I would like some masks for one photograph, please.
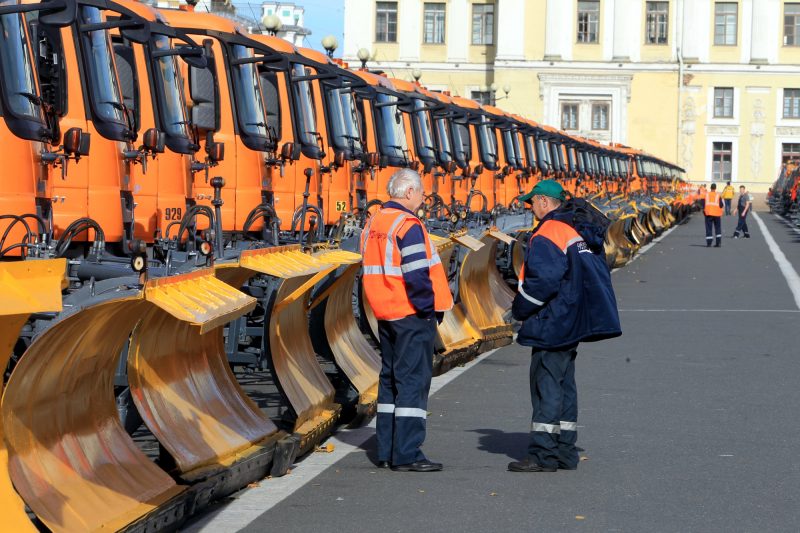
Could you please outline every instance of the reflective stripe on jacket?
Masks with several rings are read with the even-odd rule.
[[[721,199],[719,194],[715,191],[710,191],[705,194],[704,214],[707,216],[722,216],[723,212],[723,207],[719,204],[721,204]]]
[[[362,270],[362,282],[365,295],[377,319],[382,320],[397,320],[419,312],[446,311],[453,307],[453,301],[444,267],[438,254],[420,220],[409,212],[391,207],[384,207],[371,217],[362,233],[361,252],[363,257]],[[428,271],[433,292],[434,310],[417,309],[413,304],[403,275],[423,269]],[[408,231],[417,225],[422,231],[424,242],[401,249],[398,243]],[[419,254],[421,259],[403,263],[403,257]]]

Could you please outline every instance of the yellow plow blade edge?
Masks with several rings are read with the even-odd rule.
[[[34,341],[20,360],[9,379],[2,403],[2,415],[9,452],[9,469],[14,485],[24,500],[47,527],[54,531],[116,530],[139,519],[182,492],[173,479],[154,464],[139,450],[120,424],[113,391],[114,376],[119,356],[139,318],[149,305],[138,290],[125,290],[95,297],[92,303],[58,319]]]
[[[0,264],[0,290],[3,294],[3,303],[0,307],[0,368],[5,369],[21,330],[29,315],[35,312],[60,311],[62,307],[61,289],[66,282],[66,259],[56,259],[54,260],[34,260]],[[0,508],[2,512],[3,529],[16,532],[33,532],[37,531],[26,515],[23,501],[14,489],[9,474],[8,452],[6,448],[2,421],[0,417]],[[0,382],[0,394],[3,386]]]
[[[131,337],[128,360],[128,379],[134,401],[146,425],[170,454],[184,479],[191,479],[230,465],[253,447],[271,437],[277,438],[278,430],[271,420],[250,400],[239,386],[227,363],[222,327],[226,323],[252,310],[257,301],[217,278],[213,270],[207,269],[182,275],[151,280],[144,287],[145,300],[153,304],[143,311],[140,322]]]

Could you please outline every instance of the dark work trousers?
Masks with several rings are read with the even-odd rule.
[[[724,214],[727,215],[731,215],[731,209],[732,199],[724,199]]]
[[[712,241],[716,236],[716,244],[717,246],[721,245],[722,236],[721,223],[721,217],[717,216],[707,216],[706,214],[705,218],[706,240],[706,245],[711,247]],[[712,225],[715,232],[714,234],[712,231]]]
[[[741,234],[748,238],[750,237],[748,228],[746,220],[747,218],[747,213],[744,215],[739,215],[738,219],[738,223],[733,236],[737,237]]]
[[[533,349],[530,373],[531,396],[533,411],[531,434],[528,456],[541,466],[573,469],[577,467],[579,458],[575,444],[577,440],[577,416],[578,412],[577,393],[575,378],[575,360],[577,353],[576,349],[561,351],[550,351]]]
[[[379,461],[389,461],[394,465],[403,465],[426,459],[420,448],[425,439],[427,404],[432,374],[432,363],[437,322],[434,318],[425,319],[412,315],[399,320],[378,322],[382,363],[379,381],[376,429]]]

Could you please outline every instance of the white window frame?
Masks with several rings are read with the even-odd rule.
[[[715,135],[707,137],[706,142],[706,182],[714,182],[713,175],[713,147],[714,143],[721,142],[731,143],[731,177],[730,181],[734,183],[738,181],[739,151],[739,141],[738,136],[729,135]]]
[[[445,44],[446,40],[446,16],[447,4],[444,2],[424,2],[423,7],[423,25],[422,29],[423,39],[423,44]],[[432,17],[431,25],[431,32],[428,34],[428,19],[429,13]],[[429,8],[436,8],[429,11]]]

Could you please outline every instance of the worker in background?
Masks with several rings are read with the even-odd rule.
[[[432,363],[437,323],[446,311],[452,308],[453,302],[445,270],[424,226],[414,213],[423,202],[424,192],[419,174],[411,169],[400,169],[390,179],[387,186],[390,198],[375,215],[370,218],[362,234],[361,251],[363,258],[362,280],[364,292],[377,320],[382,361],[379,383],[376,430],[378,447],[378,467],[400,471],[426,472],[443,470],[442,464],[429,461],[420,449],[425,439],[428,394],[432,375]]]
[[[731,215],[731,206],[735,193],[734,189],[731,185],[731,181],[728,181],[726,186],[723,190],[721,195],[724,201],[724,212],[726,216]]]
[[[746,187],[743,185],[739,187],[740,193],[735,213],[739,215],[738,223],[733,236],[735,238],[739,238],[740,232],[746,238],[750,238],[749,230],[748,229],[746,219],[752,208],[752,196],[746,191]]]
[[[531,205],[538,224],[534,229],[528,245],[516,295],[512,305],[513,318],[522,321],[516,342],[532,348],[530,387],[533,414],[528,453],[525,459],[509,463],[508,470],[515,472],[553,472],[559,469],[576,470],[579,460],[576,446],[577,436],[577,389],[575,379],[575,361],[579,342],[599,340],[622,335],[614,292],[603,252],[603,230],[578,218],[569,208],[561,208],[566,196],[560,184],[550,179],[536,184],[532,191],[519,199]]]
[[[723,200],[720,194],[716,192],[716,184],[712,183],[709,190],[701,199],[701,204],[705,217],[706,239],[706,246],[710,247],[715,237],[716,239],[715,247],[720,247],[722,238],[721,222],[721,218],[723,211]]]

